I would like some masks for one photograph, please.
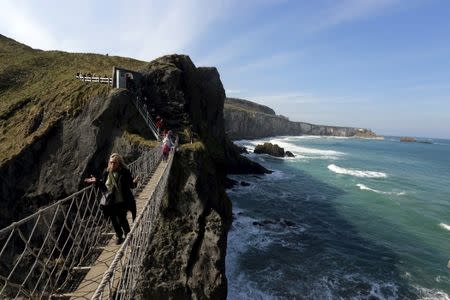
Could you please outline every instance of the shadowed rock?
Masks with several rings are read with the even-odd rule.
[[[286,157],[295,157],[295,156],[292,152],[288,151],[286,151],[285,154]]]

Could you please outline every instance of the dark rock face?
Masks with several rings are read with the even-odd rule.
[[[295,156],[292,152],[288,151],[286,151],[285,154],[286,157],[295,157]]]
[[[229,189],[237,185],[238,183],[239,182],[228,177],[226,177],[225,180],[226,180],[225,183],[225,189]]]
[[[225,94],[219,74],[215,68],[196,68],[188,56],[171,55],[162,57],[148,64],[143,73],[142,86],[138,88],[148,101],[147,106],[154,115],[159,114],[166,122],[168,127],[180,134],[182,144],[175,156],[169,180],[170,184],[167,198],[153,236],[150,241],[150,250],[144,265],[143,278],[139,286],[139,299],[225,299],[227,295],[227,282],[225,274],[225,261],[227,232],[232,220],[231,203],[225,193],[224,187],[232,182],[226,180],[226,173],[266,173],[266,169],[240,155],[237,147],[226,137],[224,128],[223,109]],[[192,132],[193,141],[182,134],[187,131]]]
[[[243,146],[237,146],[238,150],[240,154],[248,154],[248,150]]]
[[[241,139],[251,139],[281,135],[314,135],[337,136],[354,136],[366,138],[373,138],[377,137],[373,132],[367,129],[348,127],[344,127],[317,125],[301,122],[293,122],[282,116],[263,113],[256,111],[246,111],[227,106],[224,111],[225,125],[225,129],[229,137],[234,140]]]
[[[254,150],[254,153],[259,154],[268,154],[277,157],[284,157],[285,155],[284,148],[279,147],[277,144],[267,143],[262,144],[264,145],[257,145]]]
[[[76,116],[62,116],[41,138],[36,140],[26,148],[18,155],[3,163],[0,167],[0,229],[30,214],[42,206],[73,193],[83,186],[82,179],[90,174],[99,175],[106,166],[108,155],[114,151],[123,154],[126,161],[130,162],[139,156],[143,148],[132,144],[122,136],[124,131],[139,132],[144,136],[148,136],[148,132],[135,107],[130,105],[129,94],[125,91],[113,92],[105,98],[94,99]],[[36,127],[41,117],[39,112],[31,127]]]
[[[177,153],[171,170],[168,196],[163,205],[160,217],[156,226],[154,235],[151,239],[151,245],[144,266],[143,280],[139,283],[140,295],[137,299],[225,299],[227,292],[227,282],[225,274],[225,257],[227,234],[231,219],[231,204],[223,189],[220,175],[214,167],[214,163],[205,149],[201,150],[193,150],[182,146]]]

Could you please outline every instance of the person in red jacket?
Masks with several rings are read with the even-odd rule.
[[[156,118],[156,123],[157,133],[160,138],[161,135],[162,130],[163,132],[164,126],[164,122],[162,118],[158,115]]]

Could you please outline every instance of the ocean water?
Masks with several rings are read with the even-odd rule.
[[[278,137],[260,140],[243,140],[235,143],[245,146],[251,152],[256,145],[268,140],[296,154],[296,158],[275,158],[251,153],[246,156],[274,171],[271,175],[257,176],[249,175],[231,177],[251,184],[227,190],[233,204],[234,220],[229,234],[226,262],[229,292],[228,299],[450,299],[450,269],[446,268],[450,257],[450,140],[433,140],[433,144],[404,143],[395,137],[388,137],[384,140],[373,140],[303,136],[299,137]]]

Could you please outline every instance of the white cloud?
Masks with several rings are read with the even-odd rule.
[[[379,12],[391,6],[397,2],[396,0],[350,0],[341,2],[336,6],[331,9],[330,8],[329,21],[331,25],[347,22],[353,21],[363,17],[366,17]]]
[[[266,40],[267,35],[268,36],[273,32],[274,28],[266,24],[255,29],[249,30],[233,37],[231,40],[225,40],[209,54],[203,57],[201,57],[199,61],[200,65],[219,65],[227,63],[234,61],[238,58],[244,53],[249,51],[253,51],[255,44],[262,40]]]
[[[237,68],[232,70],[231,72],[235,72],[239,73],[264,69],[268,69],[276,67],[284,66],[288,64],[292,63],[292,61],[297,60],[303,54],[297,51],[290,52],[284,52],[278,53],[261,58],[250,62]]]
[[[327,29],[344,23],[348,23],[375,15],[391,7],[399,1],[397,0],[345,0],[343,1],[338,1],[334,2],[334,5],[329,6],[319,14],[313,14],[308,27],[309,31],[315,32]]]
[[[364,98],[351,97],[345,96],[333,96],[319,95],[309,92],[295,91],[297,92],[288,92],[266,95],[252,96],[248,97],[259,103],[268,104],[266,105],[273,104],[279,105],[284,104],[304,104],[308,103],[317,104],[356,104],[369,103],[371,100]]]
[[[46,27],[36,19],[28,7],[22,4],[22,2],[10,1],[6,0],[1,3],[0,18],[0,29],[2,34],[17,40],[20,42],[25,43],[34,48],[49,49],[55,49],[57,46],[57,42]]]
[[[186,1],[182,0],[162,1],[146,1],[142,0],[126,1],[104,1],[98,2],[83,0],[70,2],[49,0],[38,3],[32,1],[3,1],[0,13],[0,32],[5,35],[35,48],[40,48],[45,50],[54,49],[68,51],[109,53],[115,55],[127,56],[147,60],[166,54],[175,53],[188,50],[189,46],[197,42],[208,27],[219,18],[225,6],[223,3],[203,0]]]

